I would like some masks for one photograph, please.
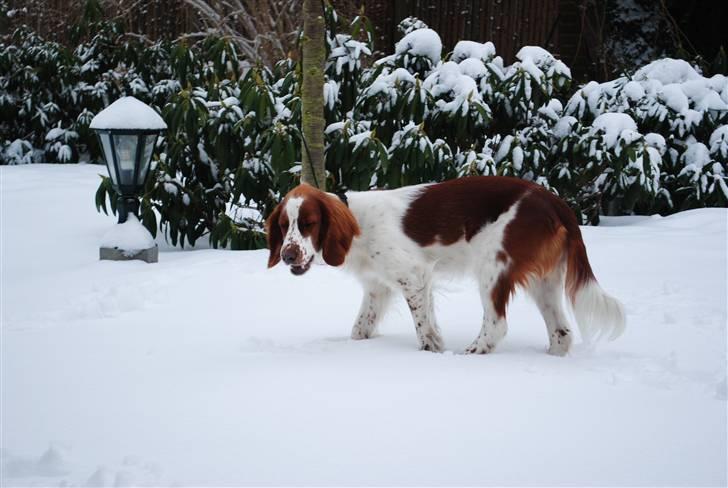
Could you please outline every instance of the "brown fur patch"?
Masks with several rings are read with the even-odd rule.
[[[338,197],[325,194],[320,192],[323,223],[320,232],[320,238],[322,254],[326,263],[333,266],[338,266],[344,263],[345,258],[351,246],[354,237],[360,235],[361,231],[355,218],[349,209]]]
[[[475,176],[456,179],[425,187],[422,191],[411,203],[403,219],[403,229],[406,235],[422,246],[426,246],[438,243],[445,245],[450,245],[464,238],[468,241],[486,225],[493,222],[530,189],[537,185],[520,179],[494,176],[489,177]]]
[[[285,199],[276,206],[266,221],[265,226],[268,247],[270,251],[268,263],[268,268],[275,266],[281,259],[280,254],[283,238],[282,230],[279,224],[279,220],[284,206]]]
[[[556,208],[560,205],[565,205],[560,199],[546,190],[536,187],[520,201],[516,216],[508,225],[505,230],[503,246],[510,259],[509,267],[500,274],[492,294],[494,306],[499,316],[504,317],[508,302],[517,285],[526,286],[531,277],[543,277],[552,271],[567,255],[568,249],[569,233],[560,213]],[[567,208],[575,225],[575,219],[571,210]]]

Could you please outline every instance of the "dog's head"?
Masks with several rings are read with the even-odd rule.
[[[289,192],[282,202],[278,204],[266,221],[267,236],[270,253],[268,267],[274,266],[281,260],[290,267],[292,274],[301,275],[308,271],[316,255],[320,252],[328,265],[337,266],[343,264],[354,237],[360,233],[357,222],[347,206],[334,195],[328,194],[306,184],[302,184]]]

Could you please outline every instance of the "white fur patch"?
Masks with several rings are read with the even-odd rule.
[[[584,342],[588,343],[597,341],[605,337],[609,340],[614,340],[622,334],[625,328],[625,314],[623,306],[618,300],[604,292],[596,281],[589,281],[582,288],[578,290],[572,308]]]
[[[300,250],[301,263],[308,263],[316,254],[311,237],[303,237],[299,228],[298,221],[300,217],[300,209],[304,200],[302,197],[294,197],[289,199],[286,203],[285,211],[289,220],[289,227],[285,237],[281,248],[281,252],[289,246],[295,246]]]

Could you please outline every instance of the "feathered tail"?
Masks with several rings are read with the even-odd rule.
[[[568,251],[566,281],[566,291],[578,326],[584,342],[592,342],[605,337],[609,340],[614,340],[622,334],[625,328],[625,314],[623,306],[618,300],[605,292],[598,283],[592,271],[578,225],[574,221],[573,225],[568,226]]]

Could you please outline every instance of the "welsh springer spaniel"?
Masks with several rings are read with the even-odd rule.
[[[492,176],[488,177],[470,177],[385,191],[350,192],[341,197],[304,184],[294,188],[274,210],[266,222],[270,254],[268,266],[272,267],[282,260],[296,276],[304,274],[318,255],[330,266],[341,266],[352,271],[364,285],[364,298],[351,335],[355,340],[372,337],[394,291],[402,292],[411,311],[421,350],[443,351],[443,342],[434,314],[432,290],[434,276],[442,272],[469,272],[477,278],[484,311],[481,331],[466,353],[490,353],[507,333],[506,306],[517,285],[525,288],[537,304],[547,326],[551,355],[565,355],[570,349],[572,336],[563,306],[563,294],[567,295],[583,337],[587,341],[604,333],[614,340],[624,329],[624,312],[621,304],[602,290],[594,277],[575,216],[563,201],[540,186],[520,179]]]

